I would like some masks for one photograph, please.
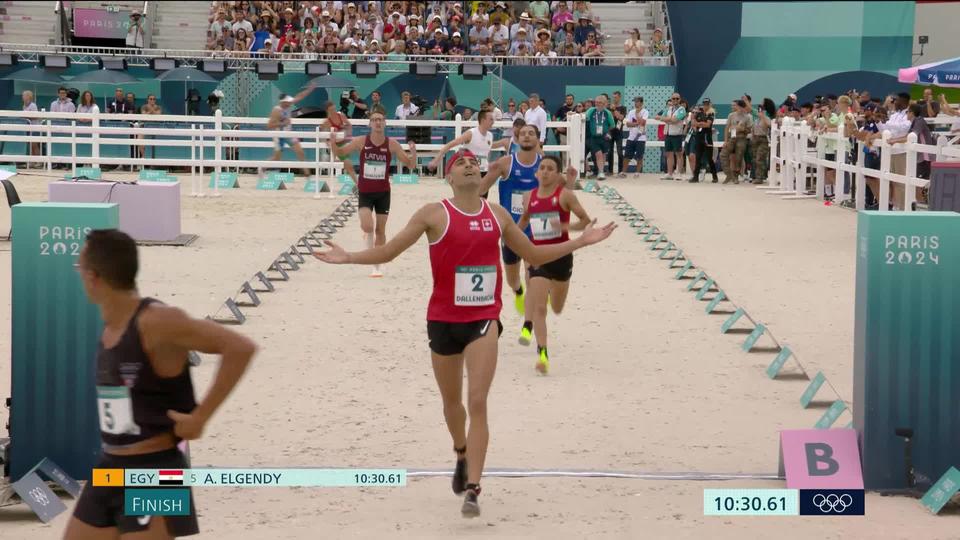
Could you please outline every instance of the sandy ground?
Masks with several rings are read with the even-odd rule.
[[[807,381],[797,376],[771,381],[763,374],[773,352],[741,353],[742,333],[720,334],[724,314],[704,315],[704,307],[628,227],[622,226],[608,243],[578,253],[567,311],[550,319],[552,371],[545,379],[534,374],[535,349],[516,344],[521,319],[511,307],[504,309],[500,361],[490,397],[491,441],[487,467],[775,474],[778,429],[812,427],[834,396],[826,388],[814,408],[802,410],[798,401]],[[451,468],[452,454],[428,360],[424,315],[430,287],[426,241],[422,240],[386,268],[386,278],[373,281],[362,267],[331,267],[312,260],[248,313],[249,322],[238,328],[263,347],[246,379],[210,424],[206,437],[192,446],[194,466],[249,467],[267,466]],[[711,487],[784,487],[781,481],[694,482],[609,479],[484,479],[483,517],[464,521],[446,477],[412,480],[404,489],[208,488],[196,492],[204,538],[447,538],[459,535],[496,538],[753,538],[775,534],[784,538],[957,538],[957,510],[934,518],[915,500],[868,495],[866,518],[703,518],[702,488]],[[652,177],[611,181],[629,201],[661,225],[694,261],[715,276],[730,296],[795,349],[808,371],[822,370],[845,398],[851,399],[853,308],[854,213],[808,201],[782,201],[748,188],[661,182]],[[199,243],[187,248],[144,247],[141,292],[157,296],[202,317],[333,207],[337,200],[316,201],[299,191],[257,192],[247,185],[217,200],[184,198],[184,231],[200,233]],[[389,234],[394,234],[419,206],[449,193],[434,180],[395,187]],[[42,526],[21,507],[0,508],[0,537],[42,539],[59,537],[67,517]],[[579,195],[590,213],[606,222],[615,214],[596,195]],[[350,249],[360,248],[359,226],[355,217],[336,238]],[[19,179],[24,200],[43,200],[46,184]],[[216,365],[207,357],[193,373],[199,390],[207,387]],[[9,290],[9,252],[0,252],[0,290]],[[3,301],[0,342],[9,342],[9,301]],[[9,368],[0,362],[0,386],[9,387]]]

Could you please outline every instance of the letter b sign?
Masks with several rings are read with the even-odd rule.
[[[832,458],[833,450],[831,446],[825,443],[805,443],[804,447],[805,451],[807,467],[807,472],[809,476],[831,476],[837,473],[839,469],[839,464]]]
[[[786,487],[790,489],[863,489],[863,485],[859,451],[856,432],[851,429],[813,429],[811,430],[787,430],[781,432],[780,443],[781,472],[786,478]]]

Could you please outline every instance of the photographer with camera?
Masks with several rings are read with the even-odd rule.
[[[396,107],[395,116],[398,119],[403,120],[411,116],[416,116],[420,110],[418,106],[411,101],[411,94],[405,90],[401,95],[402,103]]]
[[[126,46],[140,49],[144,48],[144,40],[143,17],[138,10],[134,10],[130,15],[130,20],[129,27],[126,38]]]
[[[694,120],[692,126],[696,152],[695,165],[692,176],[687,182],[698,183],[700,170],[708,166],[712,176],[712,182],[717,184],[718,180],[717,172],[713,157],[713,145],[712,136],[715,113],[710,98],[704,98],[702,105],[694,110]]]

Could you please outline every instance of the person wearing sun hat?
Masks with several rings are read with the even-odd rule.
[[[510,34],[512,38],[516,39],[516,36],[520,28],[522,28],[526,30],[528,36],[531,36],[533,30],[531,22],[531,18],[527,12],[522,12],[517,23],[514,23],[510,28]]]

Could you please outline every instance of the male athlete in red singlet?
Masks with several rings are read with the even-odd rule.
[[[336,109],[335,103],[327,101],[324,106],[326,114],[326,118],[320,126],[321,131],[329,132],[332,129],[340,141],[347,140],[352,136],[352,125],[346,115]],[[343,161],[344,168],[344,172],[349,175],[356,185],[358,178],[353,166],[351,158]],[[344,142],[341,146],[347,142]]]
[[[563,176],[560,158],[548,154],[542,160],[536,175],[539,182],[538,187],[524,194],[523,201],[524,212],[517,225],[524,231],[529,223],[531,240],[536,245],[546,245],[569,241],[569,230],[584,230],[591,221],[573,191],[564,188],[567,178]],[[528,266],[528,288],[525,306],[525,319],[519,342],[524,345],[529,345],[532,331],[536,335],[538,358],[536,369],[544,375],[549,371],[549,359],[547,351],[547,303],[557,315],[561,313],[567,297],[573,264],[573,254],[568,255],[539,266]],[[579,218],[579,222],[571,225],[570,220],[571,212]],[[566,173],[575,177],[576,172],[571,166]]]
[[[389,171],[393,155],[409,168],[414,169],[417,163],[416,149],[413,141],[408,142],[410,153],[405,152],[398,141],[385,136],[385,115],[376,111],[370,114],[370,133],[365,137],[355,137],[350,142],[339,147],[331,140],[331,149],[339,158],[360,151],[360,172],[357,182],[359,197],[358,203],[360,223],[368,249],[383,245],[386,241],[385,229],[390,207],[390,192]],[[370,277],[382,277],[382,273],[379,265],[375,265]],[[376,220],[374,227],[374,213]]]
[[[427,328],[434,372],[443,402],[444,414],[457,458],[452,487],[455,494],[467,493],[461,511],[466,518],[479,516],[478,496],[489,437],[487,421],[487,398],[497,363],[500,323],[502,276],[500,264],[500,239],[523,259],[536,266],[558,259],[578,249],[607,239],[616,227],[613,222],[599,229],[589,225],[577,239],[562,243],[538,246],[533,245],[504,208],[480,198],[482,176],[478,158],[468,151],[460,151],[448,162],[446,176],[453,191],[453,198],[425,205],[414,214],[405,228],[384,245],[360,252],[349,253],[333,242],[327,242],[331,250],[314,254],[321,261],[338,264],[376,264],[388,262],[410,247],[425,233],[430,244],[430,258],[434,283],[427,314]],[[470,431],[466,427],[467,411],[462,402],[463,369],[465,364],[467,372]]]

